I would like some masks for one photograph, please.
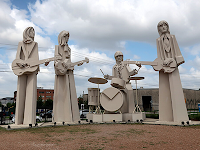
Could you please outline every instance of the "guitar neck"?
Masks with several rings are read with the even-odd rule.
[[[53,57],[51,58],[40,60],[36,62],[30,62],[30,65],[31,67],[39,65],[45,63],[46,60],[52,61],[56,58]]]
[[[86,62],[86,60],[81,60],[83,61],[80,61],[73,63],[70,64],[72,68],[73,67],[76,65],[77,65],[82,62]]]
[[[122,61],[126,64],[134,64],[141,63],[141,65],[147,65],[156,66],[157,64],[157,62],[143,61]]]

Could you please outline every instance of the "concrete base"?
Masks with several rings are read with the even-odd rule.
[[[146,119],[146,117],[145,112],[138,112],[134,113],[126,113],[122,114],[123,118],[123,121],[126,122],[130,121],[134,121],[134,122],[138,120],[142,120]]]
[[[112,121],[118,122],[122,122],[122,114],[103,114],[103,122],[114,122]]]
[[[90,122],[91,119],[93,122],[102,122],[102,114],[98,114],[88,113],[87,116],[88,121]]]
[[[102,114],[93,114],[93,122],[102,122],[103,119]]]
[[[93,120],[93,115],[95,114],[91,113],[88,113],[86,116],[86,118],[89,120],[87,121]]]
[[[122,115],[122,121],[126,122],[131,121],[132,121],[132,113],[125,113],[123,114]]]
[[[180,122],[176,121],[156,121],[155,124],[166,125],[187,125],[187,121],[178,121]],[[190,125],[193,124],[194,121],[189,120],[189,123]],[[184,123],[183,124],[183,122],[184,122]]]
[[[132,116],[132,121],[143,120],[143,122],[146,118],[146,116],[145,112],[135,112],[137,113],[133,113]]]

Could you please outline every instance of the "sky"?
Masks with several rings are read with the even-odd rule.
[[[39,59],[46,59],[54,56],[55,45],[58,45],[57,38],[59,33],[64,30],[69,31],[70,34],[69,45],[72,51],[72,62],[80,61],[88,57],[90,62],[81,66],[76,66],[74,72],[77,96],[88,93],[88,88],[97,88],[97,84],[91,83],[87,80],[91,77],[98,77],[103,78],[103,74],[101,73],[100,69],[106,74],[112,75],[112,68],[115,63],[114,54],[117,51],[122,51],[124,55],[124,60],[150,61],[154,61],[157,56],[156,40],[159,36],[157,29],[157,25],[159,21],[164,20],[168,22],[171,34],[175,35],[186,63],[179,66],[179,70],[183,88],[196,89],[200,89],[200,8],[200,1],[184,0],[99,0],[21,0],[0,0],[0,93],[0,98],[7,97],[13,97],[14,93],[17,89],[17,77],[12,71],[11,64],[16,56],[18,42],[22,41],[23,37],[23,32],[25,28],[30,26],[34,27],[36,34],[34,40],[38,43],[39,49]],[[53,61],[47,67],[42,64],[40,66],[40,71],[37,76],[37,86],[46,89],[54,89],[54,83],[55,75]],[[154,71],[152,67],[143,65],[139,72],[136,76],[145,77],[145,79],[138,82],[138,87],[149,88],[158,88],[159,79],[158,72]],[[102,91],[110,86],[110,80],[108,83],[100,86]],[[131,69],[138,69],[137,65],[130,65]],[[131,80],[133,89],[135,87],[135,82]]]

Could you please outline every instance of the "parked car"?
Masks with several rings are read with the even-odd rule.
[[[87,109],[83,109],[85,110],[79,110],[80,114],[80,118],[86,118],[86,117],[89,112],[89,110]]]
[[[45,113],[41,113],[40,116],[43,118],[45,118],[45,116],[48,118],[52,118],[53,112],[54,111],[50,110],[46,112],[46,115]]]
[[[12,114],[9,116],[9,120],[13,120],[12,119],[15,115],[16,114]]]
[[[36,116],[36,122],[41,122],[42,121],[42,117],[38,116]],[[12,122],[15,123],[15,114],[12,119]]]

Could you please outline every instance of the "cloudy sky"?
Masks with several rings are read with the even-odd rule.
[[[200,89],[200,8],[200,1],[182,0],[94,0],[16,0],[0,0],[0,92],[0,98],[7,97],[12,97],[17,87],[17,76],[12,72],[11,63],[15,58],[18,42],[22,40],[24,29],[29,26],[34,27],[36,33],[35,40],[39,46],[39,58],[44,59],[54,56],[54,47],[58,44],[57,37],[62,30],[66,30],[70,32],[70,36],[69,45],[72,51],[72,61],[75,62],[83,59],[88,56],[90,63],[75,67],[74,71],[77,94],[79,97],[83,92],[87,94],[87,88],[96,87],[98,86],[88,82],[88,78],[93,77],[103,77],[100,68],[106,74],[112,74],[112,67],[115,63],[114,57],[114,53],[119,50],[123,52],[125,61],[127,59],[141,61],[153,61],[157,57],[156,40],[159,36],[157,29],[158,22],[165,19],[169,24],[170,28],[170,32],[176,36],[180,48],[185,61],[179,68],[183,88],[196,89]],[[38,75],[38,79],[37,86],[49,89],[54,89],[54,80],[55,74],[54,72],[53,61],[46,67],[40,64],[40,71]],[[138,87],[149,88],[158,88],[158,72],[154,71],[151,66],[143,66],[137,76],[145,76],[144,80],[138,82]],[[109,83],[100,86],[101,90],[110,86]],[[131,65],[131,69],[137,69],[137,66]],[[134,89],[136,83],[131,82]]]

